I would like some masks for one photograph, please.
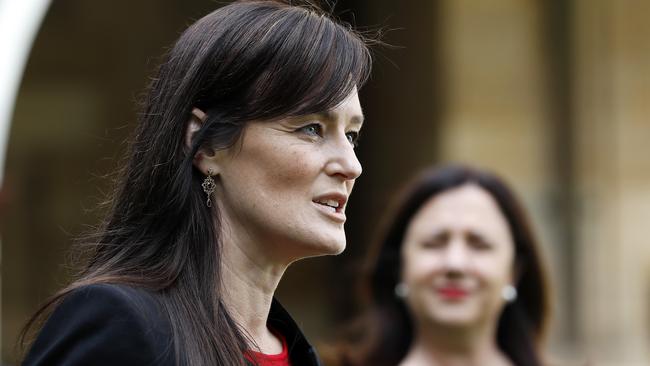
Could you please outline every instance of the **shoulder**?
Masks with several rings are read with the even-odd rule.
[[[171,331],[168,321],[162,312],[155,295],[143,289],[123,285],[105,284],[96,284],[81,287],[70,292],[55,309],[46,322],[25,359],[25,365],[82,365],[86,364],[101,365],[152,365],[164,364],[174,359]]]

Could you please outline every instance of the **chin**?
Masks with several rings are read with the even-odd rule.
[[[317,243],[311,243],[310,248],[311,255],[308,255],[308,257],[324,256],[331,255],[336,255],[340,254],[345,250],[346,246],[346,242],[345,237],[341,238],[331,238],[328,240],[323,240]]]
[[[332,238],[328,246],[328,255],[336,255],[340,254],[345,250],[347,242],[345,232],[342,231],[341,233],[336,233],[339,234]]]
[[[332,252],[327,254],[331,255],[338,255],[342,253],[345,249],[346,247],[346,243],[344,240],[341,244],[340,242],[336,247],[334,247]]]
[[[446,312],[444,313],[432,314],[431,317],[437,323],[448,327],[457,328],[455,327],[463,328],[470,327],[476,325],[479,317],[474,314],[470,314],[466,312]]]
[[[340,254],[345,250],[346,246],[346,242],[344,241],[337,241],[335,242],[331,242],[324,245],[318,248],[320,253],[316,254],[317,255],[336,255]]]

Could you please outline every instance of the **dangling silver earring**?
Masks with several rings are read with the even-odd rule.
[[[407,297],[409,292],[409,288],[407,284],[400,282],[395,287],[394,291],[396,296],[399,298],[403,299]]]
[[[212,207],[211,198],[211,196],[215,189],[216,185],[214,180],[212,177],[213,173],[211,169],[208,170],[208,175],[204,180],[202,184],[202,187],[204,191],[207,195],[207,202],[206,200],[207,207]]]
[[[517,298],[518,294],[517,290],[514,286],[510,285],[507,285],[502,288],[502,294],[501,292],[502,297],[505,301],[510,303],[514,302]]]

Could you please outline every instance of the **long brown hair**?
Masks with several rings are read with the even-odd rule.
[[[229,147],[238,140],[247,121],[310,114],[331,109],[344,100],[355,87],[360,88],[370,75],[371,58],[365,39],[345,24],[336,21],[313,5],[297,6],[278,1],[240,1],[220,8],[197,21],[183,33],[169,52],[149,86],[139,114],[139,121],[114,191],[108,199],[108,212],[100,228],[82,240],[87,260],[78,278],[47,301],[30,320],[21,336],[21,344],[25,343],[26,335],[70,292],[84,285],[102,283],[116,283],[142,287],[154,292],[171,324],[177,364],[193,365],[244,365],[244,352],[249,346],[245,332],[239,328],[224,306],[220,286],[222,265],[219,214],[207,208],[201,186],[204,176],[191,163],[198,149],[214,150]],[[185,147],[184,136],[193,107],[206,111],[207,119],[193,138],[191,148]]]
[[[361,280],[362,293],[368,309],[350,330],[357,340],[341,346],[334,352],[339,352],[337,362],[348,365],[396,366],[406,355],[414,337],[413,323],[404,302],[395,295],[395,290],[401,271],[401,248],[406,230],[413,217],[429,199],[448,190],[470,183],[478,185],[493,197],[507,220],[514,240],[515,250],[515,273],[518,298],[505,306],[498,321],[497,342],[501,350],[518,366],[541,366],[540,344],[543,339],[549,314],[549,295],[545,268],[539,253],[539,248],[524,210],[513,192],[504,181],[489,172],[459,165],[449,165],[442,168],[427,170],[406,186],[393,205],[393,209],[385,222],[385,230],[369,253],[367,266]]]

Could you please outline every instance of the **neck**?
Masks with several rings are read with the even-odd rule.
[[[255,245],[259,245],[250,241],[246,236],[236,235],[236,229],[229,226],[228,230],[223,230],[221,260],[222,266],[221,281],[223,301],[230,314],[237,323],[254,343],[248,346],[252,349],[259,347],[259,351],[269,354],[281,353],[282,348],[281,342],[267,329],[267,321],[274,293],[288,263],[275,263],[266,258]]]
[[[496,324],[489,324],[473,327],[446,327],[439,324],[424,324],[420,323],[414,341],[401,365],[406,366],[430,365],[437,366],[477,366],[481,365],[500,366],[507,366],[512,364],[496,345]]]

